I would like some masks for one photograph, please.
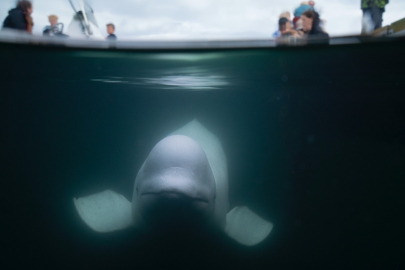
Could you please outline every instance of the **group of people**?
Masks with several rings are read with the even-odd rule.
[[[294,17],[291,21],[291,16],[290,12],[283,12],[279,17],[278,25],[279,29],[273,34],[273,38],[280,44],[305,43],[316,43],[329,44],[329,36],[323,27],[324,23],[319,14],[315,9],[315,1],[306,1],[301,3],[299,7],[294,10]],[[19,0],[16,7],[10,10],[8,15],[3,23],[3,28],[7,28],[19,30],[31,33],[34,25],[33,19],[31,15],[33,12],[33,6],[30,0]],[[362,34],[367,33],[366,27],[371,25],[371,30],[374,30],[382,26],[382,16],[385,10],[385,6],[389,3],[389,0],[361,0],[361,8],[363,12],[363,23]],[[68,37],[61,32],[64,30],[59,28],[58,18],[55,14],[48,17],[50,24],[43,31],[43,36],[57,36]],[[107,24],[107,32],[109,35],[105,38],[108,40],[116,40],[114,23]],[[364,21],[370,22],[366,25]]]
[[[291,16],[290,12],[283,12],[279,17],[279,29],[273,34],[273,38],[275,38],[279,44],[314,43],[318,43],[327,44],[329,36],[324,28],[324,21],[320,17],[319,13],[315,9],[315,1],[306,1],[301,3],[299,7],[296,8],[294,12],[294,17],[291,21]],[[363,21],[362,34],[368,34],[374,30],[382,27],[383,15],[385,11],[385,7],[389,2],[389,0],[361,0],[361,8],[363,12]],[[366,29],[368,26],[369,30]],[[364,23],[366,21],[369,23]]]
[[[319,13],[315,9],[315,1],[306,1],[301,3],[299,7],[294,10],[294,17],[291,21],[291,14],[287,11],[280,14],[278,24],[279,28],[273,35],[273,36],[279,44],[306,44],[310,43],[323,44],[329,44],[329,36],[323,27],[323,22],[320,17]]]
[[[33,12],[33,6],[31,1],[25,0],[19,0],[16,7],[10,10],[8,15],[5,19],[3,23],[3,28],[18,30],[32,34],[32,30],[34,25],[33,19],[31,15]],[[59,23],[58,22],[58,16],[54,15],[49,15],[48,17],[50,25],[46,26],[43,31],[43,36],[50,36],[69,37],[63,33],[63,26],[61,29],[60,25],[64,25]],[[117,39],[116,35],[114,34],[115,30],[115,25],[111,23],[106,25],[108,35],[105,39],[112,41]]]

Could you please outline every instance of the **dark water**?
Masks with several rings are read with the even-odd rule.
[[[405,66],[404,41],[323,47],[281,48],[240,50],[180,51],[112,51],[57,48],[0,44],[0,69],[3,157],[1,177],[2,262],[8,266],[103,269],[194,268],[223,269],[239,267],[278,269],[402,269],[404,247],[403,217],[405,182]],[[221,234],[187,240],[177,236],[165,238],[142,234],[132,229],[106,234],[99,234],[92,231],[81,221],[73,206],[72,198],[111,189],[131,200],[134,179],[141,165],[156,142],[195,118],[220,138],[228,159],[230,194],[230,206],[245,205],[275,225],[270,237],[255,247],[244,247]]]

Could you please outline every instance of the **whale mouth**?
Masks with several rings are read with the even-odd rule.
[[[139,193],[141,194],[138,198],[139,215],[148,227],[156,229],[156,231],[184,232],[190,230],[195,230],[207,222],[213,211],[212,205],[208,200],[180,190],[168,190],[150,191],[150,190]]]
[[[169,199],[177,199],[194,201],[206,203],[208,204],[209,203],[208,199],[201,198],[197,197],[191,197],[181,192],[173,191],[161,191],[157,192],[144,192],[140,195],[143,196],[156,196],[160,198]]]

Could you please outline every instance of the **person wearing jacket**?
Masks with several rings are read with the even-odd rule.
[[[279,15],[279,19],[285,18],[289,21],[291,20],[291,16],[290,12],[286,11],[287,12],[284,12]],[[275,39],[276,39],[281,36],[281,33],[279,29],[278,30],[273,33],[272,38]],[[279,23],[279,27],[280,29],[280,21]]]
[[[309,10],[301,14],[301,16],[303,28],[303,30],[307,39],[307,43],[310,44],[322,44],[326,45],[329,44],[329,35],[324,31],[323,30],[321,26],[321,20],[319,15],[320,14],[315,11],[311,10]]]
[[[43,31],[43,36],[52,36],[56,33],[60,31],[59,30],[57,26],[58,24],[58,17],[55,15],[49,15],[48,18],[50,25],[46,26],[45,27]]]
[[[114,34],[115,30],[115,25],[111,23],[110,23],[106,25],[107,29],[107,33],[109,34],[106,38],[106,40],[111,41],[116,41],[117,39],[116,35]]]
[[[62,23],[58,23],[58,16],[54,15],[49,15],[48,17],[50,25],[46,26],[43,31],[43,36],[52,37],[65,37],[63,38],[69,37],[61,32],[63,32],[63,25]]]
[[[18,1],[16,8],[10,10],[8,15],[5,19],[3,23],[3,29],[6,28],[18,30],[25,31],[32,34],[33,20],[31,16],[33,12],[33,7],[31,2],[26,0],[20,0],[22,1]]]
[[[294,14],[293,23],[295,29],[298,30],[301,23],[301,21],[300,23],[302,13],[309,10],[314,10],[315,1],[308,1],[310,2],[305,1],[301,3],[299,7],[294,10]]]
[[[385,7],[389,2],[389,0],[362,0],[361,3],[361,8],[363,12],[363,20],[366,19],[370,18],[373,24],[373,28],[374,30],[379,28],[382,27],[383,15],[385,11]],[[366,33],[363,25],[362,33]]]
[[[279,26],[280,36],[276,39],[277,45],[294,45],[301,44],[301,37],[298,31],[294,30],[292,27],[291,21],[289,20],[285,17],[279,19]]]

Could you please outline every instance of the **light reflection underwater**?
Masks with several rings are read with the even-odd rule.
[[[157,75],[152,77],[133,78],[111,77],[90,80],[96,82],[111,83],[132,84],[152,87],[162,89],[177,90],[216,90],[222,87],[230,84],[223,75],[215,74],[207,70],[196,67],[191,67],[189,68],[174,69],[162,72],[158,71],[152,72]]]

